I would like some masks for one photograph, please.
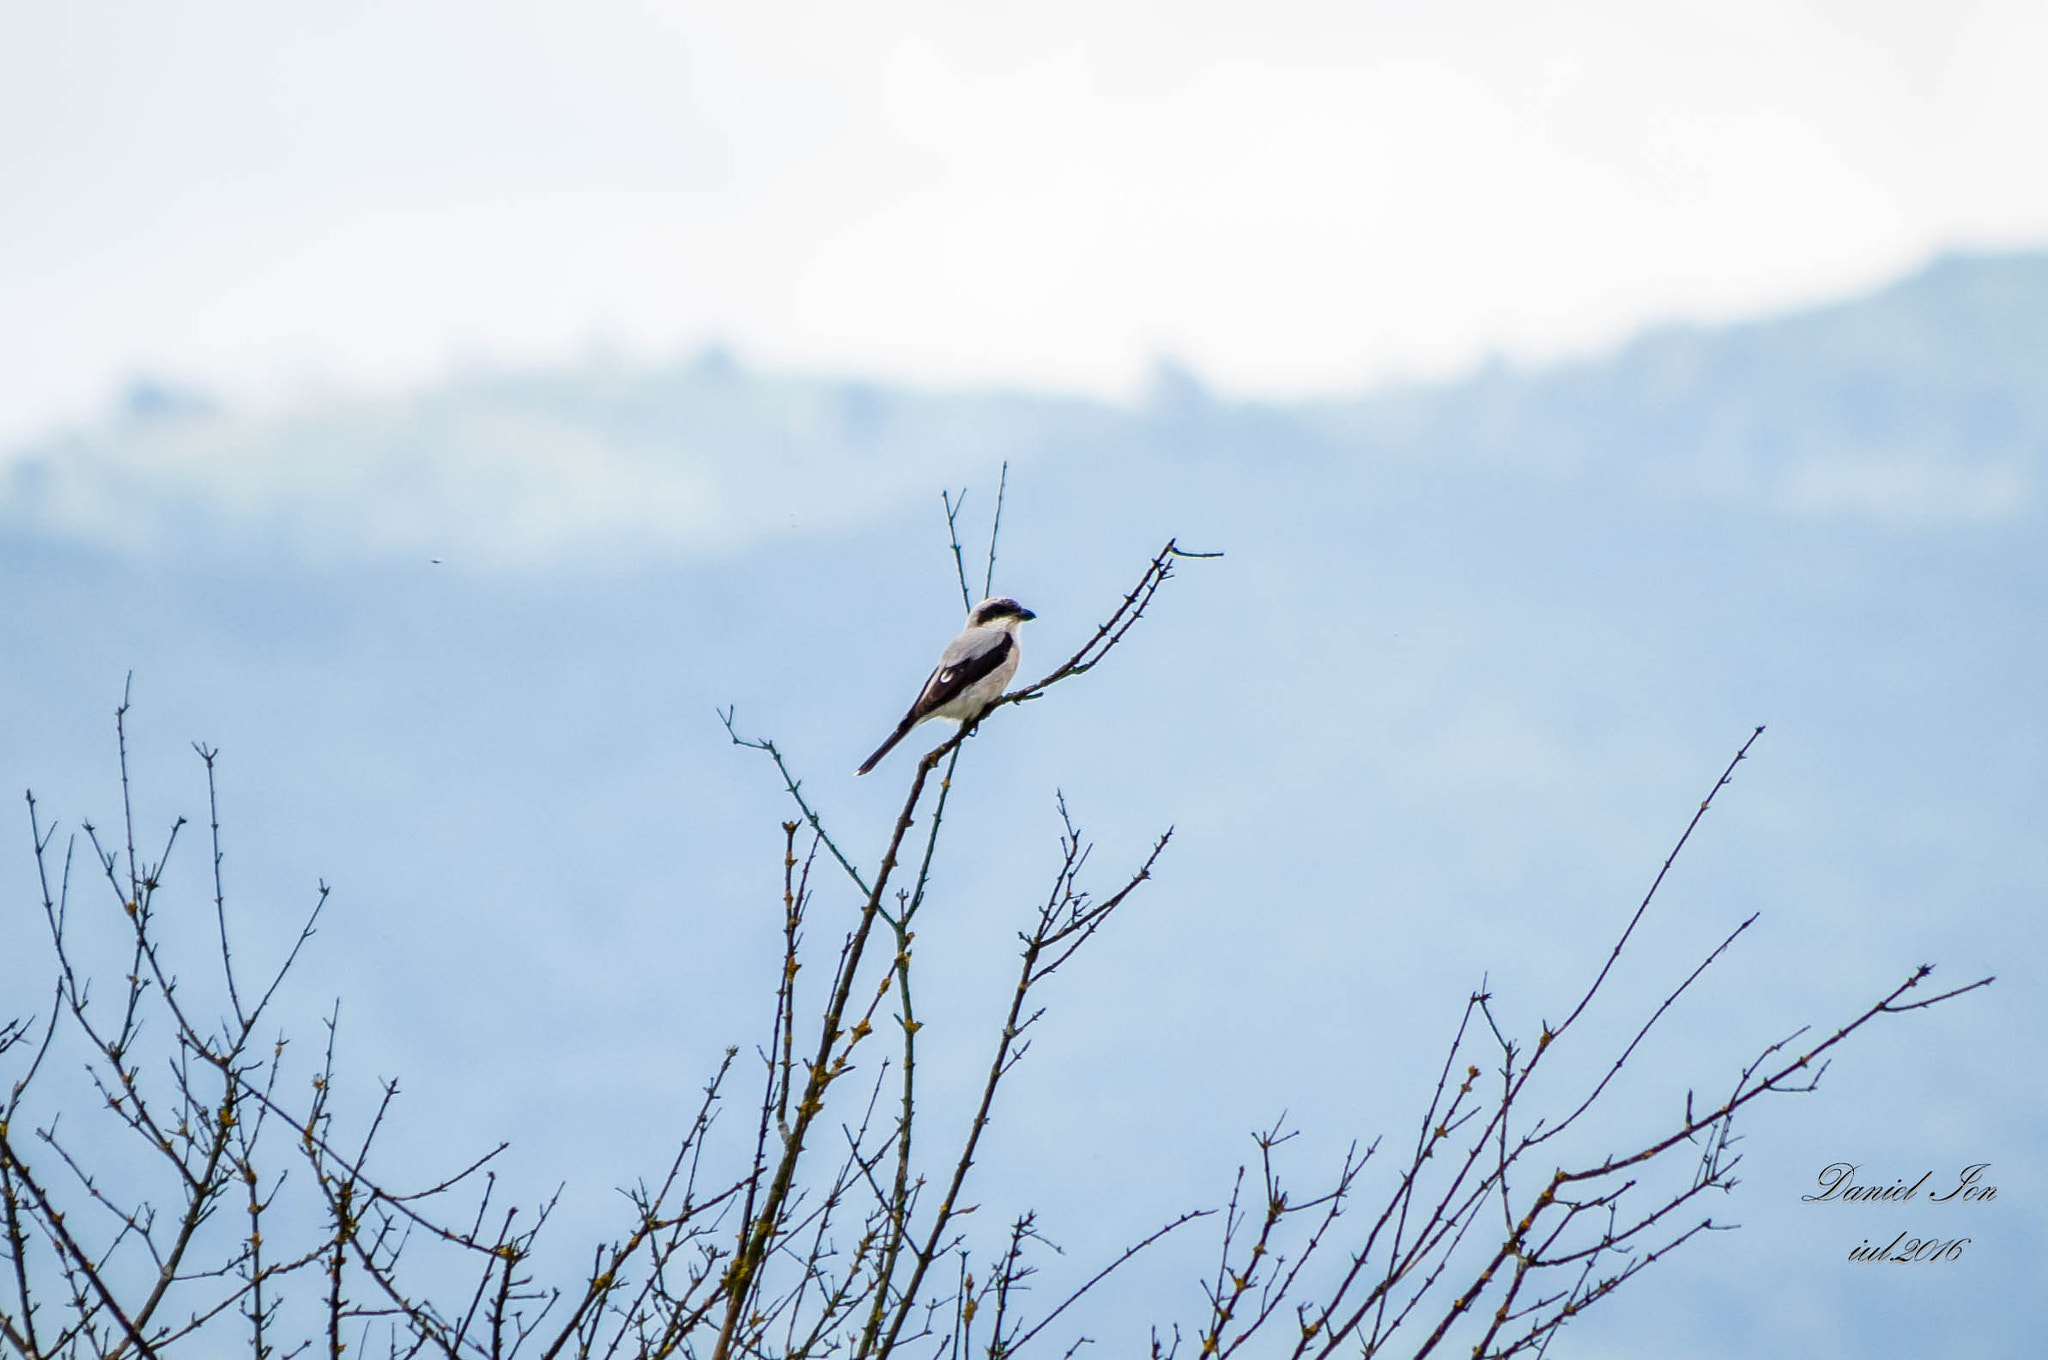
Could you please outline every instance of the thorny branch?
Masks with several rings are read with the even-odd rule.
[[[1607,984],[1685,845],[1764,729],[1756,728],[1703,799],[1590,983],[1556,1026],[1543,1025],[1531,1046],[1520,1045],[1500,1026],[1485,986],[1469,997],[1406,1161],[1393,1171],[1392,1185],[1330,1282],[1303,1296],[1300,1273],[1355,1197],[1363,1159],[1348,1153],[1329,1191],[1312,1200],[1293,1203],[1279,1190],[1272,1155],[1286,1139],[1278,1127],[1259,1138],[1266,1206],[1248,1247],[1238,1235],[1249,1218],[1235,1194],[1226,1213],[1222,1264],[1208,1291],[1209,1321],[1201,1331],[1203,1354],[1227,1355],[1268,1324],[1274,1296],[1294,1298],[1294,1357],[1329,1357],[1348,1345],[1365,1355],[1429,1355],[1469,1322],[1471,1355],[1491,1358],[1541,1349],[1565,1322],[1695,1236],[1725,1226],[1708,1217],[1682,1218],[1698,1196],[1735,1185],[1732,1123],[1737,1112],[1763,1096],[1812,1091],[1831,1049],[1879,1017],[1944,1001],[1989,984],[1989,977],[1920,1001],[1900,1000],[1930,973],[1925,966],[1825,1040],[1772,1065],[1805,1031],[1771,1045],[1742,1072],[1729,1096],[1712,1110],[1697,1111],[1688,1091],[1681,1119],[1629,1152],[1544,1170],[1528,1189],[1529,1157],[1593,1110],[1642,1043],[1756,918],[1743,920],[1669,991],[1557,1119],[1534,1111],[1536,1070]],[[1653,1177],[1660,1157],[1703,1139],[1705,1149],[1691,1169],[1663,1184]],[[1496,1083],[1492,1097],[1482,1095],[1482,1068],[1465,1056],[1474,1044],[1491,1044]],[[1288,1221],[1313,1207],[1322,1213],[1296,1246],[1288,1247]],[[1467,1242],[1484,1242],[1483,1211],[1491,1204],[1500,1212],[1501,1236],[1469,1252]],[[1245,1301],[1262,1288],[1256,1312]],[[1286,1278],[1275,1278],[1291,1249]],[[1549,1287],[1553,1272],[1570,1278]]]

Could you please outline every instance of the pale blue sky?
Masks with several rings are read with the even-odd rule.
[[[631,352],[667,352],[724,337],[753,361],[935,382],[1000,382],[1111,394],[1131,392],[1157,352],[1179,353],[1226,391],[1285,395],[1458,369],[1495,350],[1537,357],[1595,347],[1655,318],[1739,316],[1866,286],[1943,247],[2048,240],[2048,180],[2031,173],[2048,120],[2048,13],[2036,4],[1700,3],[1170,5],[1161,3],[982,5],[375,3],[335,6],[3,2],[0,34],[0,441],[90,411],[124,375],[147,369],[247,393],[307,382],[406,386],[465,359],[555,359],[602,339]]]

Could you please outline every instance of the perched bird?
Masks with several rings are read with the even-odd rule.
[[[987,598],[969,612],[963,631],[945,649],[918,697],[890,737],[855,771],[864,776],[920,722],[936,717],[967,723],[979,718],[990,704],[1002,695],[1017,668],[1020,656],[1017,635],[1019,625],[1037,616],[1008,597]]]

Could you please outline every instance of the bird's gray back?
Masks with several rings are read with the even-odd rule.
[[[955,638],[944,650],[938,664],[938,669],[944,670],[984,656],[1007,643],[1008,639],[1004,629],[989,627],[969,628]]]

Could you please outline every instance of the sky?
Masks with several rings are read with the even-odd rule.
[[[1232,395],[1288,397],[1457,372],[1494,354],[1533,360],[1596,349],[1656,320],[1745,316],[1862,289],[1945,249],[2048,241],[2048,178],[2031,173],[2048,120],[2048,10],[2028,3],[1281,3],[1254,7],[1175,3],[740,5],[421,0],[314,7],[199,0],[182,5],[0,2],[0,446],[88,416],[138,373],[243,396],[409,386],[463,366],[732,346],[746,362],[910,381],[1133,395],[1165,353]]]

